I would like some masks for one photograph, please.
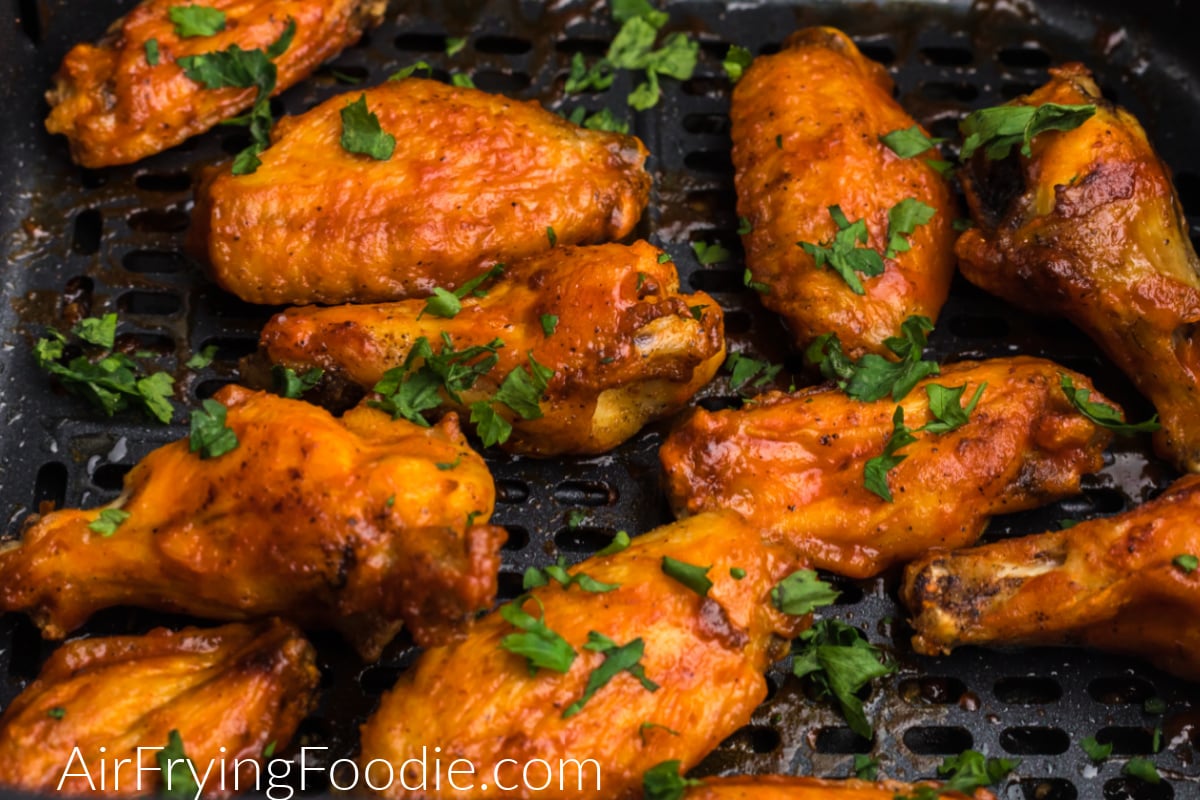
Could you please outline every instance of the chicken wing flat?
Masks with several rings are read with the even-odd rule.
[[[806,777],[774,776],[770,775],[703,779],[703,785],[689,789],[683,796],[685,800],[894,800],[901,797],[917,796],[921,786],[939,790],[938,783],[907,784],[895,781],[869,782],[858,780],[829,780]],[[929,796],[951,800],[963,800],[969,796],[960,792],[940,790]],[[977,800],[994,800],[994,794],[980,788],[971,796]]]
[[[407,623],[419,641],[432,642],[450,635],[463,619],[493,602],[503,529],[484,524],[493,510],[494,484],[483,461],[467,445],[451,415],[434,428],[421,428],[364,406],[339,419],[305,403],[229,386],[215,396],[229,408],[226,423],[237,435],[237,448],[208,460],[190,451],[188,439],[152,451],[126,477],[124,494],[108,509],[56,511],[34,521],[21,539],[0,548],[0,610],[29,612],[47,638],[61,638],[101,608],[132,604],[227,621],[279,615],[307,626],[337,629],[370,659]],[[112,530],[112,509],[128,515]]]
[[[855,578],[869,577],[935,547],[954,548],[974,543],[992,515],[1024,510],[1079,492],[1080,475],[1100,469],[1110,434],[1076,411],[1060,387],[1060,373],[1070,375],[1078,387],[1092,388],[1088,379],[1042,359],[1017,357],[945,366],[940,376],[923,380],[902,402],[905,424],[916,429],[931,419],[927,386],[965,387],[964,401],[986,384],[977,406],[962,427],[944,434],[924,433],[899,452],[906,457],[886,478],[895,501],[889,503],[865,487],[864,474],[867,461],[882,454],[893,430],[894,401],[860,402],[831,387],[792,394],[768,393],[743,409],[710,413],[700,408],[667,439],[660,451],[671,505],[679,516],[720,508],[736,510],[771,539],[796,548],[817,567]]]
[[[429,312],[423,299],[385,304],[292,308],[272,318],[261,335],[261,349],[271,361],[303,372],[314,367],[370,390],[389,369],[402,364],[422,336],[438,351],[444,347],[444,334],[458,351],[501,339],[497,363],[461,394],[459,404],[443,392],[442,401],[464,413],[475,403],[493,397],[505,377],[514,369],[524,370],[528,357],[554,371],[543,395],[539,417],[525,420],[501,404],[498,408],[515,428],[503,447],[512,452],[541,456],[602,452],[617,446],[649,422],[678,411],[719,370],[725,356],[722,312],[716,301],[704,293],[681,295],[675,264],[659,262],[660,251],[643,241],[629,246],[560,247],[514,264],[498,282],[484,284],[485,298],[466,294],[460,311],[449,320]]]
[[[712,512],[641,535],[622,553],[595,556],[568,570],[582,582],[584,575],[607,586],[546,585],[533,590],[520,608],[577,652],[564,673],[543,667],[533,674],[526,658],[504,648],[520,631],[499,612],[482,619],[462,642],[425,651],[362,728],[362,764],[381,758],[395,764],[439,746],[443,764],[462,757],[476,765],[469,797],[538,797],[539,793],[521,784],[521,765],[537,757],[552,766],[554,785],[569,787],[561,796],[602,799],[639,797],[643,772],[663,760],[679,759],[686,771],[747,720],[766,694],[765,668],[787,648],[778,648],[810,618],[785,616],[773,608],[767,594],[790,570],[790,562],[734,514]],[[606,638],[618,647],[638,646],[642,655],[597,688],[589,683],[614,652],[599,646]],[[705,597],[664,572],[664,556],[704,568],[712,585]],[[415,787],[417,776],[398,770],[388,796],[428,796]],[[743,569],[743,579],[736,579],[730,570]]]
[[[168,746],[175,730],[201,779],[206,797],[232,795],[236,779],[248,788],[261,768],[257,763],[270,742],[284,748],[313,703],[319,678],[313,649],[295,627],[275,619],[253,624],[233,624],[214,629],[156,630],[146,635],[79,639],[64,645],[49,658],[38,678],[11,703],[0,719],[0,786],[33,792],[148,796],[164,785],[166,776],[156,761],[157,751]],[[182,790],[173,775],[172,788]]]
[[[1155,153],[1137,119],[1104,99],[1085,67],[1075,64],[1052,70],[1050,83],[1013,103],[1036,107],[1046,103],[1096,105],[1096,114],[1074,130],[1045,132],[1032,140],[1032,157],[989,162],[981,151],[964,171],[964,185],[976,227],[963,234],[956,246],[963,274],[976,285],[1026,309],[1065,316],[1089,335],[1155,405],[1164,426],[1154,439],[1157,451],[1187,471],[1200,471],[1200,263],[1189,239],[1188,227],[1168,170]]]
[[[296,21],[294,38],[283,53],[274,60],[277,69],[276,94],[308,76],[318,65],[358,39],[364,29],[381,21],[387,0],[327,0],[318,4],[304,0],[205,0],[204,6],[224,13],[224,28],[212,34],[181,36],[171,18],[172,10],[188,5],[177,0],[145,0],[112,25],[98,45],[80,44],[67,53],[47,99],[53,109],[45,122],[50,133],[67,135],[73,160],[89,168],[131,163],[176,145],[251,107],[256,98],[256,87],[210,89],[186,75],[178,60],[238,47],[248,51],[270,48],[284,33],[290,20]]]
[[[632,231],[648,199],[650,179],[642,167],[648,152],[636,137],[578,127],[536,104],[410,77],[329,100],[301,116],[282,120],[274,129],[272,146],[262,154],[262,166],[252,175],[219,174],[199,190],[193,228],[193,246],[206,253],[218,284],[246,301],[260,303],[334,303],[383,301],[430,294],[435,287],[455,289],[494,262],[509,263],[559,245],[594,243],[624,237]],[[387,161],[345,151],[339,143],[342,110],[362,94],[386,133],[395,137],[395,150]]]
[[[1163,669],[1192,680],[1200,679],[1200,572],[1195,569],[1200,550],[1200,476],[1186,476],[1153,501],[1117,516],[1084,522],[1066,530],[1012,539],[953,553],[932,553],[906,568],[902,594],[916,632],[912,642],[917,652],[934,656],[962,645],[1081,645],[1145,658]]]
[[[935,319],[947,296],[954,268],[952,223],[957,211],[947,182],[929,162],[940,158],[936,147],[917,157],[901,158],[879,138],[918,125],[892,98],[892,81],[883,67],[862,55],[846,35],[832,28],[808,28],[793,34],[779,54],[756,58],[733,92],[731,114],[738,213],[749,221],[750,232],[743,235],[747,266],[755,280],[769,287],[761,302],[784,317],[801,349],[822,333],[834,332],[854,357],[870,351],[891,358],[883,340],[898,335],[902,321],[915,314]],[[868,246],[884,257],[882,274],[872,277],[854,271],[863,291],[857,294],[831,264],[818,269],[814,256],[800,242],[839,249],[835,239],[841,226],[830,211],[839,206],[847,224],[865,220]],[[890,251],[889,210],[911,198],[934,211],[932,218],[911,231],[908,251]],[[841,233],[842,245],[860,245]],[[834,260],[854,259],[844,252]]]

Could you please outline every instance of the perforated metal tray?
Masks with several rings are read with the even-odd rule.
[[[1004,101],[1043,82],[1047,65],[1080,58],[1095,70],[1105,93],[1137,113],[1174,173],[1197,240],[1200,232],[1200,59],[1187,37],[1200,29],[1200,12],[1186,0],[1144,0],[1131,10],[1126,3],[1005,0],[890,3],[669,2],[670,27],[699,37],[703,53],[696,77],[684,83],[666,81],[660,105],[636,116],[623,103],[634,82],[626,73],[605,93],[564,98],[562,84],[573,52],[601,55],[615,30],[603,2],[463,0],[396,4],[386,24],[274,103],[276,112],[297,113],[346,88],[338,75],[374,82],[419,58],[433,63],[439,76],[465,70],[483,89],[539,100],[557,110],[612,108],[651,149],[655,189],[640,233],[674,254],[684,285],[712,292],[724,308],[731,347],[795,365],[781,345],[780,327],[742,284],[729,148],[728,83],[719,64],[730,42],[771,53],[790,30],[816,23],[840,25],[894,74],[901,102],[937,135],[950,135],[965,110]],[[0,30],[0,131],[0,250],[6,258],[0,295],[0,500],[8,538],[41,502],[90,507],[116,496],[126,470],[150,450],[185,433],[182,425],[153,426],[134,415],[107,420],[70,397],[55,393],[33,364],[29,346],[45,324],[59,324],[68,305],[85,313],[121,312],[120,336],[159,354],[159,366],[177,375],[180,400],[190,405],[237,378],[237,359],[254,349],[259,328],[274,309],[247,305],[217,290],[181,252],[198,170],[244,147],[244,132],[224,127],[135,166],[89,172],[70,164],[64,141],[51,139],[40,126],[49,78],[71,43],[95,39],[133,0],[13,0]],[[890,778],[931,777],[942,757],[970,747],[1023,759],[1001,796],[1045,800],[1200,797],[1200,690],[1133,660],[1059,649],[999,653],[966,649],[946,659],[912,655],[893,578],[859,583],[837,580],[845,594],[832,612],[893,649],[902,670],[877,683],[867,707],[877,729],[874,741],[859,740],[830,706],[813,701],[783,662],[770,672],[771,694],[748,725],[730,737],[695,773],[777,772],[847,776],[855,753],[872,753]],[[516,596],[524,566],[587,556],[620,528],[640,533],[670,519],[659,485],[656,451],[666,428],[660,424],[603,458],[541,462],[488,455],[500,489],[496,520],[511,532],[501,581],[503,598]],[[1022,353],[1046,356],[1086,373],[1137,416],[1150,411],[1125,380],[1069,324],[1020,314],[958,280],[931,345],[942,361]],[[405,640],[394,643],[379,664],[364,665],[334,636],[316,635],[324,679],[321,707],[300,729],[304,744],[330,746],[330,760],[355,752],[358,726],[417,653]],[[1056,528],[1057,520],[1115,513],[1155,495],[1174,475],[1137,443],[1119,442],[1080,496],[1045,509],[994,520],[985,540]],[[52,649],[21,616],[0,616],[0,704],[6,704],[31,680]],[[84,633],[138,632],[183,620],[129,609],[100,613]],[[1124,759],[1134,755],[1152,758],[1166,780],[1155,787],[1120,775]],[[703,268],[688,244],[718,240],[736,253],[732,262]],[[1089,734],[1114,743],[1114,758],[1095,767],[1077,745]],[[699,402],[714,408],[736,403],[722,378],[705,390]],[[197,372],[182,366],[191,354],[212,343],[220,348],[215,363]],[[444,54],[446,36],[469,36],[468,48],[451,59]],[[1166,714],[1146,713],[1143,702],[1155,696],[1167,702]],[[1162,729],[1162,752],[1151,754],[1154,729]]]

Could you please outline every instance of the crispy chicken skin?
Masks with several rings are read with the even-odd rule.
[[[1024,510],[1079,492],[1080,475],[1100,469],[1110,434],[1075,411],[1059,386],[1059,372],[1070,375],[1077,386],[1093,390],[1093,399],[1104,402],[1086,378],[1040,358],[1018,357],[948,365],[940,375],[921,382],[903,401],[906,425],[916,429],[931,419],[925,386],[934,382],[950,388],[965,385],[964,404],[982,382],[988,385],[965,426],[946,434],[919,433],[918,440],[899,451],[908,457],[888,474],[895,502],[890,504],[864,487],[864,468],[868,459],[881,455],[892,432],[895,403],[890,398],[872,403],[861,403],[828,386],[792,394],[769,393],[743,409],[710,413],[700,408],[667,439],[660,451],[670,503],[680,517],[720,507],[738,511],[770,538],[796,548],[816,566],[849,577],[866,578],[936,547],[951,548],[973,544],[992,515]]]
[[[389,368],[400,365],[417,339],[423,336],[440,349],[442,332],[449,333],[456,348],[485,344],[500,336],[499,363],[470,390],[462,393],[462,412],[473,402],[493,395],[505,375],[526,362],[528,353],[555,372],[541,405],[544,416],[533,420],[512,419],[515,433],[503,446],[511,452],[541,456],[600,453],[617,446],[648,422],[678,411],[717,372],[725,356],[722,312],[717,302],[704,293],[680,294],[675,264],[658,262],[660,251],[644,241],[628,246],[560,247],[514,264],[499,282],[486,285],[487,297],[466,296],[461,312],[449,320],[424,312],[425,300],[410,300],[387,304],[292,308],[275,316],[262,332],[261,349],[274,362],[302,371],[316,367],[370,390]],[[552,333],[548,336],[541,320],[545,314],[558,318]]]
[[[256,770],[246,762],[258,761],[269,742],[284,748],[313,703],[319,678],[313,649],[294,626],[276,619],[252,624],[237,623],[213,629],[155,630],[144,636],[119,636],[75,640],[62,646],[49,658],[38,678],[11,703],[0,718],[0,786],[36,792],[82,795],[96,791],[83,774],[86,770],[99,789],[101,762],[105,762],[105,795],[154,795],[164,780],[156,761],[156,749],[167,746],[171,730],[178,730],[186,754],[202,777],[212,764],[204,796],[229,796],[234,785],[234,760],[242,759],[242,785],[250,785]],[[114,759],[127,760],[114,768]]]
[[[223,50],[235,44],[245,50],[264,49],[276,41],[285,30],[289,17],[296,22],[295,37],[285,53],[276,60],[278,71],[276,94],[308,76],[318,65],[358,39],[364,29],[381,21],[387,0],[327,0],[321,4],[296,0],[207,0],[203,5],[222,10],[226,16],[226,28],[212,36],[179,38],[167,13],[172,6],[187,5],[176,0],[145,0],[112,25],[99,44],[78,44],[66,55],[47,99],[52,109],[46,121],[47,131],[68,136],[72,158],[85,167],[93,168],[131,163],[176,145],[251,107],[258,90],[233,88],[212,90],[186,76],[177,59]],[[154,66],[147,59],[146,42],[157,40],[160,60]]]
[[[912,314],[936,318],[947,296],[954,268],[952,222],[957,212],[947,181],[925,162],[940,157],[936,149],[915,158],[903,159],[878,140],[880,136],[918,124],[892,98],[892,81],[883,67],[862,55],[845,33],[823,27],[797,31],[778,54],[756,58],[733,92],[731,113],[738,214],[748,219],[752,230],[743,236],[747,268],[771,290],[761,296],[763,304],[784,317],[801,349],[819,335],[834,331],[854,357],[870,351],[893,358],[881,342],[900,333],[900,324]],[[835,271],[815,267],[814,259],[796,243],[822,244],[832,240],[838,229],[827,208],[838,204],[850,222],[865,218],[870,235],[868,245],[883,254],[887,247],[888,209],[909,197],[933,207],[937,215],[910,235],[912,249],[885,261],[886,271],[878,277],[861,276],[865,295],[856,295]]]
[[[1200,678],[1200,571],[1189,572],[1171,562],[1180,555],[1200,555],[1200,475],[1179,479],[1160,498],[1113,517],[1083,522],[1070,529],[1002,541],[953,553],[932,553],[907,567],[901,592],[916,632],[912,642],[917,652],[934,656],[962,645],[1073,644],[1138,656],[1191,681]]]
[[[435,287],[454,289],[494,262],[508,263],[550,249],[550,229],[559,245],[594,243],[624,237],[632,231],[648,199],[650,178],[642,167],[648,153],[636,137],[580,128],[536,104],[410,77],[365,90],[367,106],[396,141],[394,154],[386,162],[347,152],[340,146],[341,110],[362,92],[335,97],[298,117],[284,119],[274,128],[272,145],[262,156],[262,166],[252,175],[234,176],[226,169],[199,188],[192,246],[206,254],[218,284],[246,301],[260,303],[334,303],[383,301],[430,294]]]
[[[378,712],[363,726],[361,764],[381,758],[395,763],[439,746],[443,763],[462,757],[476,764],[475,789],[458,793],[465,797],[539,797],[528,788],[507,794],[497,790],[495,776],[506,785],[520,784],[520,763],[539,757],[558,768],[559,759],[595,760],[603,788],[597,787],[596,765],[584,765],[582,791],[576,792],[578,777],[570,765],[559,772],[574,797],[610,800],[640,797],[642,773],[663,760],[679,759],[686,771],[747,720],[766,694],[765,668],[782,653],[780,636],[791,637],[808,624],[809,617],[787,617],[774,610],[767,596],[771,588],[795,567],[732,513],[710,513],[672,524],[635,539],[627,549],[614,555],[592,557],[571,570],[621,587],[606,593],[591,593],[554,584],[531,591],[538,602],[527,600],[523,607],[570,643],[579,653],[566,674],[541,669],[532,676],[524,658],[499,647],[502,638],[517,631],[496,612],[480,621],[462,642],[426,651],[381,703]],[[605,660],[601,654],[583,649],[591,630],[624,644],[640,637],[644,642],[643,665],[646,677],[660,685],[653,693],[626,671],[615,676],[573,716],[563,720],[563,711],[580,698],[592,672]],[[664,555],[707,567],[713,585],[706,599],[662,571]],[[426,796],[404,793],[399,769],[391,796]],[[747,572],[742,580],[733,579],[729,571],[737,566]]]
[[[938,787],[936,783],[909,784],[895,781],[869,782],[854,779],[846,780],[830,780],[817,778],[767,775],[769,776],[742,776],[723,778],[705,778],[703,786],[690,789],[684,794],[684,800],[893,800],[897,797],[916,794],[919,786]],[[945,792],[935,796],[949,800],[965,800],[968,796],[959,792]],[[976,800],[995,800],[995,796],[987,790],[980,789],[972,796]]]
[[[465,618],[492,603],[504,529],[485,524],[494,506],[494,484],[483,461],[467,445],[451,415],[429,430],[363,406],[339,419],[305,403],[229,386],[215,396],[229,407],[227,425],[237,433],[239,447],[214,459],[200,459],[185,439],[154,450],[126,476],[124,494],[112,505],[131,515],[108,537],[89,529],[102,509],[56,511],[33,521],[21,539],[0,548],[0,610],[29,612],[47,638],[62,638],[98,610],[117,605],[136,605],[226,621],[280,615],[306,626],[338,629],[369,660],[406,624],[424,644],[447,638]]]
[[[964,186],[976,227],[964,233],[955,246],[963,274],[976,285],[1026,309],[1065,316],[1089,335],[1155,405],[1164,427],[1155,437],[1156,451],[1186,471],[1200,471],[1200,267],[1168,169],[1157,157],[1136,118],[1105,100],[1085,67],[1074,64],[1051,70],[1051,82],[1014,103],[1096,104],[1097,114],[1073,131],[1043,133],[1033,140],[1031,157],[989,163],[979,153],[963,172]]]

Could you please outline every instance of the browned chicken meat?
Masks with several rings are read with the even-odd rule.
[[[859,780],[829,780],[806,777],[776,776],[740,776],[736,777],[703,779],[702,785],[689,789],[683,796],[684,800],[895,800],[900,797],[912,796],[919,797],[919,787],[924,786],[935,790],[940,789],[936,783],[914,785],[895,781],[886,781],[875,783]],[[994,800],[994,795],[989,791],[981,789],[969,796],[960,792],[940,790],[929,796],[949,800],[964,800],[970,796],[978,800]]]
[[[1045,132],[1033,139],[1030,156],[993,161],[980,149],[964,172],[964,184],[976,227],[963,234],[956,247],[963,273],[971,282],[1026,309],[1065,316],[1089,335],[1155,405],[1164,425],[1154,442],[1159,453],[1188,471],[1200,471],[1200,263],[1189,239],[1188,227],[1168,170],[1154,152],[1141,126],[1129,113],[1105,100],[1085,67],[1075,64],[1052,70],[1050,83],[1012,103],[1035,107],[1048,103],[1095,106],[1095,115],[1073,130]]]
[[[643,241],[630,246],[560,247],[512,265],[500,280],[481,283],[483,298],[467,292],[452,319],[433,312],[424,300],[327,308],[311,307],[290,309],[274,317],[262,332],[261,349],[272,362],[302,371],[316,368],[370,390],[392,369],[403,365],[423,337],[435,355],[484,346],[494,347],[495,363],[466,389],[458,385],[458,402],[443,389],[434,401],[466,413],[476,404],[510,396],[498,392],[514,369],[533,379],[535,364],[553,371],[535,408],[511,407],[497,400],[490,405],[514,427],[503,446],[509,451],[540,456],[603,452],[620,444],[648,422],[678,411],[718,370],[724,358],[723,316],[717,302],[704,293],[680,294],[675,264],[659,262],[660,251]],[[413,360],[404,374],[411,383],[424,381],[419,369],[429,358]],[[481,351],[474,364],[493,356]],[[410,403],[404,410],[419,420]]]
[[[872,351],[891,358],[883,340],[899,335],[901,323],[910,316],[936,318],[946,298],[954,268],[952,251],[955,205],[947,181],[931,163],[940,158],[935,146],[904,158],[879,138],[895,132],[919,131],[917,124],[892,98],[893,83],[884,67],[864,57],[846,35],[832,28],[807,28],[792,35],[779,54],[756,58],[733,92],[731,116],[738,213],[748,220],[749,233],[743,235],[747,266],[754,280],[765,285],[762,303],[783,316],[801,349],[819,335],[834,332],[853,356]]]
[[[455,289],[495,262],[510,262],[562,245],[593,243],[624,237],[632,231],[647,201],[651,179],[642,167],[648,152],[636,137],[581,128],[531,102],[522,102],[424,79],[408,78],[328,100],[300,117],[283,119],[275,128],[271,147],[262,154],[262,167],[250,176],[221,172],[199,190],[193,229],[193,245],[207,254],[218,284],[245,300],[258,303],[369,302],[429,295],[435,287]],[[396,144],[386,161],[345,150],[339,142],[343,129],[342,110],[365,94],[366,107]]]
[[[249,108],[257,98],[256,86],[209,89],[206,83],[189,78],[179,60],[221,52],[236,47],[244,51],[267,50],[283,37],[291,19],[296,25],[290,44],[273,61],[276,71],[275,92],[283,91],[313,72],[318,65],[358,39],[364,29],[381,21],[387,0],[327,0],[318,4],[301,0],[205,0],[203,7],[223,14],[219,29],[210,11],[206,20],[178,23],[172,18],[192,4],[173,0],[145,0],[112,25],[98,45],[79,44],[67,54],[47,98],[53,109],[45,122],[49,132],[68,136],[73,159],[81,165],[93,168],[134,162],[176,145]]]
[[[214,629],[156,630],[146,635],[87,638],[66,643],[51,656],[38,678],[6,708],[0,720],[0,786],[47,794],[151,796],[163,790],[168,773],[177,798],[191,776],[208,797],[230,796],[238,785],[252,791],[264,751],[272,743],[283,749],[314,702],[319,677],[313,649],[296,628],[276,619],[253,624],[233,624]],[[196,776],[183,765],[159,764],[159,752],[176,760],[191,759]]]
[[[923,380],[902,402],[905,425],[916,430],[932,420],[927,386],[964,387],[961,404],[986,384],[976,408],[962,426],[947,433],[920,433],[896,454],[906,457],[886,475],[894,503],[869,490],[865,478],[867,461],[882,456],[893,432],[896,404],[888,399],[864,404],[831,387],[790,394],[768,393],[746,408],[712,413],[699,409],[667,439],[660,451],[671,505],[679,516],[720,508],[736,510],[774,541],[788,543],[818,567],[856,578],[868,577],[935,547],[954,548],[974,543],[992,515],[1028,509],[1078,492],[1080,476],[1103,466],[1102,452],[1112,435],[1078,413],[1060,387],[1060,373],[1069,375],[1077,387],[1092,389],[1089,380],[1046,360],[1021,357],[958,364],[944,368],[940,376]]]
[[[421,428],[367,407],[354,409],[340,419],[305,403],[229,386],[215,396],[229,408],[225,423],[236,435],[237,447],[212,459],[191,451],[186,439],[152,451],[127,475],[123,495],[106,509],[55,511],[32,521],[20,541],[0,546],[0,610],[29,612],[47,638],[61,638],[103,607],[135,605],[227,621],[279,615],[307,626],[338,629],[368,658],[374,658],[405,623],[423,643],[447,638],[464,619],[493,602],[504,530],[486,524],[494,504],[494,485],[484,462],[468,447],[451,414],[435,428]]]
[[[687,770],[745,722],[767,693],[764,669],[787,649],[779,646],[808,622],[809,617],[788,617],[775,610],[767,595],[791,570],[791,563],[734,514],[712,512],[639,536],[624,552],[595,556],[570,569],[566,586],[554,580],[479,622],[462,642],[425,651],[362,729],[361,763],[382,759],[398,765],[425,746],[447,763],[456,758],[470,760],[476,771],[457,780],[462,797],[542,797],[521,780],[522,765],[535,758],[551,765],[552,787],[565,786],[561,795],[599,800],[639,797],[643,772],[663,760],[676,759]],[[431,796],[415,788],[420,776],[399,769],[387,796]],[[676,559],[703,579],[686,584],[666,572],[673,569],[664,559]],[[525,655],[553,649],[556,658],[533,662]],[[598,678],[620,666],[605,681]]]
[[[1200,679],[1200,524],[1200,476],[1186,476],[1156,500],[1117,516],[1080,523],[1070,529],[1003,541],[953,553],[933,553],[907,567],[902,593],[916,632],[912,643],[919,654],[936,655],[963,645],[1081,645],[1145,658],[1163,669],[1192,680]]]

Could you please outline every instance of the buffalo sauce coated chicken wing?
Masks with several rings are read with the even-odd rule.
[[[232,795],[236,778],[244,789],[252,786],[263,752],[272,742],[282,750],[314,703],[319,676],[312,647],[293,626],[275,619],[254,624],[233,624],[213,629],[156,630],[146,635],[81,639],[65,644],[50,657],[38,677],[5,710],[0,720],[0,786],[36,792],[82,795],[100,790],[103,795],[151,795],[166,787],[156,758],[158,750],[167,747],[175,730],[203,783],[204,797]],[[184,788],[173,781],[174,797]],[[234,760],[243,762],[235,775]]]
[[[435,287],[455,289],[492,263],[509,262],[547,250],[555,242],[566,246],[622,238],[632,231],[648,199],[650,179],[642,167],[648,152],[637,138],[578,127],[536,104],[410,77],[365,90],[366,105],[395,140],[395,150],[387,161],[347,152],[340,146],[341,111],[362,93],[332,98],[301,116],[283,119],[274,129],[272,146],[262,154],[262,165],[252,176],[222,172],[199,189],[192,244],[207,254],[218,284],[246,301],[260,303],[329,303],[382,301],[430,294]]]
[[[386,0],[327,0],[318,4],[304,0],[208,0],[202,5],[225,13],[224,29],[212,34],[181,37],[170,17],[171,9],[188,5],[177,0],[145,0],[112,25],[98,45],[79,44],[67,54],[47,98],[53,109],[45,122],[49,132],[68,136],[73,160],[89,168],[131,163],[169,148],[249,108],[256,99],[256,87],[210,89],[188,77],[177,60],[217,52],[235,46],[247,51],[270,48],[285,32],[289,19],[295,22],[295,35],[287,49],[274,61],[277,69],[276,92],[281,92],[310,74],[318,65],[358,39],[364,29],[381,21]]]
[[[1188,227],[1168,170],[1154,152],[1141,126],[1129,113],[1105,100],[1086,69],[1076,64],[1052,70],[1051,82],[1013,103],[1036,106],[1046,103],[1096,105],[1095,115],[1073,130],[1044,132],[1032,141],[1032,155],[993,162],[980,150],[964,171],[964,185],[976,227],[964,233],[955,246],[963,273],[971,282],[1026,309],[1065,316],[1089,335],[1155,405],[1164,426],[1155,438],[1156,450],[1184,470],[1200,472],[1200,264],[1188,235]]]
[[[980,800],[994,800],[994,794],[982,788],[969,796],[957,791],[941,791],[936,783],[911,784],[889,781],[876,783],[859,780],[830,780],[817,778],[768,775],[703,779],[702,785],[688,790],[683,796],[683,800],[894,800],[898,797],[917,796],[921,785],[937,791],[929,796],[950,800],[965,800],[970,797]]]
[[[541,456],[602,452],[617,446],[648,422],[679,410],[718,370],[725,356],[722,312],[715,300],[703,293],[681,295],[675,264],[659,262],[660,251],[643,241],[630,245],[560,248],[514,264],[499,281],[483,284],[485,298],[467,294],[454,318],[446,319],[428,312],[422,299],[375,305],[289,309],[272,318],[261,335],[261,349],[272,362],[303,371],[315,367],[370,390],[389,369],[402,364],[418,339],[425,336],[436,352],[444,346],[443,333],[458,350],[502,339],[498,363],[460,396],[459,411],[493,395],[505,376],[526,364],[530,355],[541,365],[554,370],[541,403],[542,417],[522,420],[503,408],[515,427],[504,447],[510,451]]]
[[[795,394],[768,393],[746,408],[712,413],[699,409],[667,439],[660,451],[670,502],[679,516],[720,508],[734,509],[773,540],[798,549],[814,566],[851,577],[866,578],[936,547],[953,548],[974,543],[992,515],[1028,509],[1079,492],[1080,475],[1102,468],[1102,452],[1112,435],[1075,411],[1060,387],[1060,373],[1070,375],[1077,386],[1092,389],[1089,380],[1045,360],[1021,357],[958,363],[923,381],[902,401],[905,425],[916,430],[931,419],[926,385],[966,386],[963,403],[986,382],[980,401],[964,426],[945,434],[917,433],[918,440],[898,451],[906,458],[887,475],[893,503],[865,488],[865,462],[882,454],[892,432],[896,404],[889,399],[870,403],[857,402],[834,388],[820,388]]]
[[[686,771],[748,720],[767,692],[764,669],[785,650],[783,637],[794,636],[809,618],[784,616],[770,605],[769,590],[791,571],[791,563],[734,514],[712,512],[641,535],[622,553],[594,556],[568,571],[617,588],[601,592],[555,583],[535,589],[520,607],[563,639],[577,654],[565,673],[543,668],[532,674],[527,659],[501,646],[519,630],[498,612],[478,622],[466,640],[425,651],[362,728],[362,764],[379,758],[395,764],[439,746],[443,764],[460,757],[476,765],[472,789],[454,793],[462,797],[541,797],[521,783],[521,765],[535,758],[551,764],[553,785],[569,788],[561,796],[614,800],[639,797],[643,772],[664,760],[679,760]],[[599,635],[619,646],[642,642],[641,672],[650,684],[624,669],[585,698],[590,676],[607,660],[603,653],[584,647]],[[667,556],[705,568],[713,584],[705,597],[663,572]],[[398,770],[388,797],[438,796],[403,788],[416,785],[418,777]],[[736,567],[746,572],[740,581],[730,574]]]
[[[936,318],[947,296],[954,268],[952,223],[957,211],[947,182],[927,161],[940,158],[935,147],[916,157],[902,158],[881,142],[880,137],[918,124],[891,98],[892,82],[885,69],[862,55],[846,35],[832,28],[809,28],[793,34],[779,54],[756,58],[734,90],[731,109],[733,148],[739,214],[749,220],[750,232],[743,235],[747,265],[754,279],[770,289],[760,297],[765,306],[783,316],[801,349],[824,333],[835,332],[852,356],[873,352],[892,358],[882,342],[899,334],[902,321],[912,315]],[[934,216],[908,236],[912,248],[884,260],[886,270],[875,278],[856,272],[865,294],[859,296],[832,268],[820,268],[799,242],[820,245],[832,242],[839,229],[829,209],[838,206],[849,224],[865,219],[869,247],[886,256],[889,237],[889,209],[910,198],[933,208]]]
[[[937,655],[963,645],[1081,645],[1146,658],[1157,666],[1191,680],[1200,679],[1200,570],[1196,570],[1194,557],[1200,556],[1200,476],[1186,476],[1153,501],[1113,517],[1083,522],[1069,529],[1003,541],[953,553],[933,553],[907,567],[902,592],[916,632],[912,642],[918,653]]]
[[[156,449],[126,476],[124,493],[113,506],[128,515],[110,534],[99,526],[104,509],[56,511],[33,521],[20,540],[0,547],[0,610],[29,612],[47,638],[61,638],[98,610],[115,605],[136,605],[231,621],[278,614],[306,626],[339,629],[366,658],[374,657],[405,623],[420,642],[447,638],[462,620],[492,603],[504,530],[484,524],[493,510],[494,485],[483,461],[467,446],[452,415],[428,430],[368,408],[353,409],[340,420],[309,404],[230,386],[215,396],[229,407],[227,423],[239,440],[235,450],[204,460],[184,440]]]

